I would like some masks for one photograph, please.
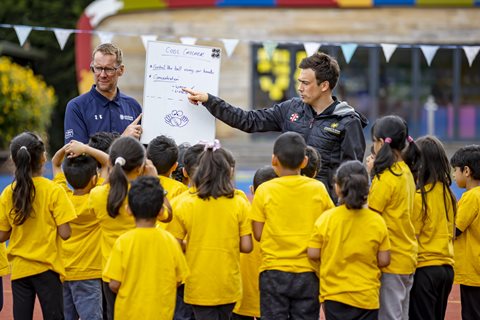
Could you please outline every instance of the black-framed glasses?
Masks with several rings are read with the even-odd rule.
[[[115,73],[121,66],[113,67],[102,67],[91,65],[90,68],[93,73],[97,75],[99,75],[104,71],[106,75],[113,76]]]

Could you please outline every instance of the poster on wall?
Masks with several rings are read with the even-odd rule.
[[[187,142],[193,145],[201,141],[212,141],[215,137],[215,119],[203,106],[191,104],[182,88],[186,87],[191,89],[218,95],[219,77],[221,52],[219,48],[189,45],[156,41],[149,41],[147,47],[144,88],[142,124],[143,132],[140,142],[147,144],[157,136],[164,135],[173,138],[177,144]]]

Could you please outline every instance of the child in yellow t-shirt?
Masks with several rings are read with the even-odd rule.
[[[97,185],[97,162],[102,165],[100,172],[108,165],[108,154],[77,141],[72,140],[59,150],[52,159],[52,166],[55,182],[61,185],[66,191],[76,210],[77,218],[70,222],[72,233],[70,238],[62,243],[62,256],[65,266],[66,276],[63,284],[64,298],[64,313],[66,319],[86,319],[99,320],[103,318],[101,273],[102,274],[101,254],[99,245],[101,232],[97,219],[92,211],[88,209],[88,201],[90,190]],[[69,189],[67,182],[74,190]]]
[[[10,146],[11,157],[15,166],[15,179],[13,183],[5,188],[0,198],[0,241],[3,242],[10,238],[7,253],[11,268],[11,273],[13,300],[13,314],[15,319],[31,319],[33,316],[35,296],[38,295],[44,318],[53,319],[63,319],[63,293],[61,279],[66,275],[60,252],[60,239],[67,240],[71,233],[69,222],[76,218],[75,210],[65,191],[58,185],[42,176],[43,168],[46,161],[46,157],[44,144],[38,136],[29,132],[24,132],[13,139]]]
[[[320,261],[320,300],[323,304],[327,320],[334,319],[352,320],[357,319],[374,320],[378,319],[380,278],[381,274],[380,268],[388,265],[390,261],[390,243],[388,237],[388,231],[384,220],[376,213],[367,208],[367,199],[369,191],[369,180],[367,171],[361,162],[355,160],[345,162],[338,168],[335,177],[335,191],[341,205],[323,213],[317,220],[309,243],[308,254],[309,258]]]
[[[314,179],[299,175],[300,171],[306,164],[308,160],[305,154],[306,144],[304,138],[297,133],[287,132],[279,136],[274,144],[272,160],[272,165],[278,177],[262,184],[256,191],[252,206],[251,216],[255,239],[259,241],[262,254],[262,262],[260,268],[260,304],[262,320],[296,318],[301,316],[305,319],[318,319],[320,305],[318,300],[319,288],[317,275],[318,265],[307,258],[307,244],[313,229],[314,222],[323,212],[334,207],[333,203],[323,183]]]
[[[417,264],[412,288],[410,295],[409,319],[414,320],[419,319],[444,319],[446,311],[449,294],[451,290],[454,278],[453,266],[454,262],[453,240],[454,232],[454,220],[456,208],[456,200],[450,188],[452,182],[450,165],[445,151],[440,141],[431,135],[415,140],[422,154],[417,180],[417,188],[412,219],[419,245]]]
[[[174,140],[165,136],[158,136],[148,143],[147,152],[147,158],[150,159],[158,172],[160,181],[163,187],[167,192],[167,198],[170,200],[187,190],[187,186],[171,178],[171,175],[178,165],[178,148]]]
[[[185,253],[190,273],[185,282],[185,302],[192,305],[196,320],[229,319],[235,304],[241,297],[241,282],[239,266],[240,252],[248,252],[252,251],[251,227],[248,221],[247,216],[249,205],[247,201],[235,191],[232,179],[232,169],[227,159],[227,152],[216,143],[204,145],[204,151],[200,156],[193,178],[195,193],[189,196],[182,197],[182,201],[174,200],[173,209],[175,213],[174,218],[167,228],[181,243],[187,237],[186,249]]]
[[[135,218],[136,228],[125,233],[118,238],[115,243],[104,271],[105,277],[110,279],[109,288],[118,295],[115,302],[115,319],[172,319],[174,312],[177,285],[184,281],[188,273],[188,268],[179,244],[173,236],[161,228],[155,228],[157,218],[163,210],[164,190],[156,177],[140,177],[131,183],[131,187],[128,193],[128,208]]]
[[[417,257],[417,242],[411,218],[413,209],[416,187],[413,173],[416,173],[419,162],[420,152],[412,139],[408,134],[408,128],[406,122],[398,116],[386,116],[377,120],[372,127],[372,135],[375,158],[371,172],[373,179],[369,195],[368,204],[371,209],[381,214],[388,227],[391,245],[391,263],[386,267],[382,268],[382,275],[380,293],[380,302],[379,319],[408,319],[410,290],[413,283],[413,275],[416,267]],[[405,149],[407,140],[409,146]]]
[[[260,306],[259,279],[259,270],[261,262],[261,254],[259,244],[255,241],[253,241],[253,248],[252,252],[247,254],[241,253],[240,256],[240,268],[242,279],[242,299],[236,303],[231,320],[247,320],[260,319]],[[263,183],[277,177],[276,173],[271,166],[265,166],[256,171],[253,178],[253,183],[250,187],[251,194],[253,195],[258,187]]]
[[[480,319],[480,306],[479,302],[480,292],[480,273],[479,269],[480,261],[480,157],[480,145],[471,145],[463,147],[456,151],[452,157],[450,162],[455,171],[454,172],[455,181],[458,187],[467,189],[458,202],[458,211],[455,219],[456,231],[456,237],[454,243],[455,273],[455,283],[460,284],[462,319]]]
[[[135,180],[140,174],[157,176],[156,169],[150,164],[146,163],[145,148],[141,145],[139,141],[131,137],[120,137],[114,141],[110,148],[109,157],[111,168],[110,174],[108,178],[108,183],[91,189],[87,207],[92,210],[99,222],[101,230],[101,237],[100,241],[102,256],[102,266],[104,266],[109,256],[114,243],[117,238],[125,232],[135,228],[134,218],[126,211],[128,189],[131,181]],[[113,308],[115,299],[115,295],[110,289],[108,285],[109,279],[103,276],[103,290],[106,301],[108,318],[113,320]],[[168,221],[172,216],[160,218]]]

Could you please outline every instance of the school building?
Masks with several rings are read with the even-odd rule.
[[[77,34],[77,75],[80,89],[87,90],[93,81],[88,70],[91,51],[99,42],[96,32],[112,36],[112,41],[124,50],[126,73],[120,80],[120,89],[142,102],[145,64],[145,52],[141,35],[155,35],[159,41],[180,42],[181,37],[195,38],[197,44],[222,48],[219,96],[232,104],[246,109],[265,107],[297,95],[296,88],[297,64],[306,55],[305,46],[320,45],[320,50],[337,57],[342,71],[335,93],[339,99],[347,101],[371,120],[387,114],[398,114],[408,121],[414,137],[432,132],[446,142],[479,142],[480,131],[480,58],[476,57],[480,44],[480,1],[466,0],[214,0],[143,0],[101,1],[92,2],[77,25],[78,29],[92,29],[92,34]],[[262,135],[248,135],[218,122],[217,133],[218,138],[245,141],[249,139],[262,139]],[[225,53],[224,39],[239,40],[230,57]],[[384,53],[387,47],[395,49],[388,62]],[[471,52],[468,59],[465,50]]]

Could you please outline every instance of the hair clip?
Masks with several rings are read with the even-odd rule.
[[[408,136],[407,139],[408,142],[411,143],[414,141],[412,137],[410,136]]]
[[[18,149],[20,150],[24,149],[24,150],[28,151],[28,148],[26,146],[22,146]]]
[[[118,164],[120,164],[121,168],[122,167],[126,164],[126,160],[122,157],[117,157],[115,161],[115,165]]]
[[[212,149],[213,152],[221,148],[220,140],[216,139],[212,142],[200,141],[199,144],[203,144],[205,145],[204,150],[205,151],[209,149]]]
[[[393,140],[389,137],[386,137],[384,140],[385,143],[390,144],[392,141]]]

